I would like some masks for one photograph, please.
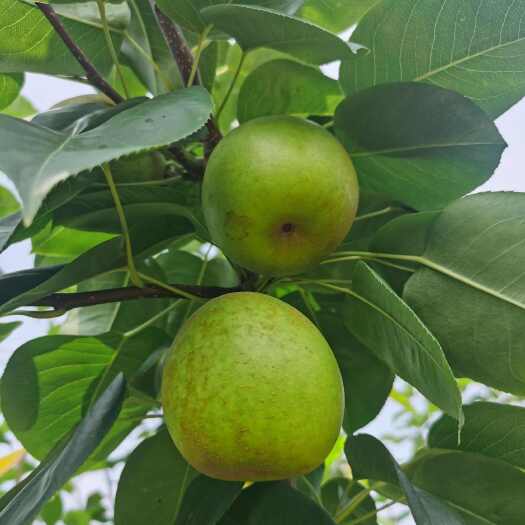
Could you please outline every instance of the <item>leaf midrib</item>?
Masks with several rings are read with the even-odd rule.
[[[471,55],[470,54],[462,58],[444,65],[438,68],[431,70],[424,74],[414,78],[413,80],[417,82],[425,80],[431,78],[431,77],[456,66],[468,61],[476,58],[481,57],[493,51],[499,50],[508,46],[523,42],[525,42],[525,37],[518,37],[517,39],[501,44],[484,49],[478,52]]]
[[[464,147],[483,146],[504,146],[504,142],[459,142],[457,143],[452,143],[420,144],[412,146],[393,148],[388,148],[380,150],[374,150],[350,153],[351,157],[357,158],[358,157],[366,157],[380,155],[386,155],[392,153],[397,153],[412,152],[421,150]]]

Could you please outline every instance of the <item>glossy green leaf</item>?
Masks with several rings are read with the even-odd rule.
[[[215,525],[223,516],[241,492],[243,484],[242,482],[232,482],[217,480],[201,475],[193,479],[185,493],[179,512],[173,525]]]
[[[242,59],[243,63],[237,80],[220,116],[219,121],[220,128],[225,132],[229,131],[233,123],[237,118],[237,107],[238,97],[243,84],[248,75],[258,67],[270,61],[281,59],[289,60],[290,56],[272,49],[262,48],[255,49],[242,58],[242,49],[236,44],[231,44],[226,41],[222,41],[218,43],[218,54],[216,75],[212,93],[216,107],[219,107],[225,99],[231,85],[236,72]]]
[[[20,321],[13,321],[15,322],[0,323],[0,343],[4,341],[8,336],[22,324]]]
[[[454,449],[477,453],[507,462],[519,468],[525,468],[525,452],[523,446],[525,435],[525,407],[486,402],[478,402],[471,405],[464,406],[465,424],[462,430],[461,441],[458,445],[457,435],[454,431],[454,423],[449,417],[444,416],[432,425],[427,441],[430,447],[444,449]]]
[[[383,193],[372,192],[365,190],[360,190],[359,205],[357,216],[347,237],[343,242],[338,251],[351,250],[358,250],[365,251],[369,249],[372,240],[380,228],[397,218],[411,211],[399,202],[391,199],[389,196]]]
[[[435,222],[431,230],[425,253],[415,261],[423,265],[407,283],[404,294],[407,301],[439,340],[456,375],[469,377],[505,391],[521,394],[525,393],[525,343],[522,334],[525,317],[525,276],[522,263],[525,258],[525,222],[523,212],[525,201],[524,193],[480,193],[460,200],[448,207]]]
[[[416,525],[473,525],[473,523],[464,521],[452,506],[421,489],[425,487],[414,486],[410,480],[384,445],[374,437],[366,434],[348,437],[345,447],[345,452],[352,469],[355,480],[367,479],[386,482],[390,484],[399,485],[403,491],[415,521]],[[443,479],[441,483],[447,483]]]
[[[200,11],[205,8],[210,6],[233,3],[222,0],[159,0],[157,3],[162,10],[176,22],[186,29],[198,33],[202,32],[208,25],[209,23]],[[301,5],[303,0],[238,0],[235,4],[246,5],[255,5],[278,10],[292,15]]]
[[[23,75],[17,74],[10,75],[0,74],[0,111],[8,107],[17,97],[22,87],[23,83]]]
[[[0,71],[9,73],[29,71],[50,74],[80,75],[84,72],[74,57],[34,3],[28,0],[0,0],[0,12],[2,16],[0,22]],[[99,17],[98,8],[95,2],[79,2],[75,3],[55,3],[54,5],[66,30],[81,47],[94,64],[96,68],[103,72],[108,72],[112,64],[109,53],[102,53],[101,49],[106,49],[106,44]],[[129,11],[126,1],[115,4],[108,4],[107,8],[108,20],[111,26],[115,45],[119,46],[122,41],[122,36],[129,19]]]
[[[57,494],[52,498],[43,506],[39,516],[45,523],[47,525],[56,525],[59,521],[62,515],[63,511],[63,505],[60,496]]]
[[[347,296],[343,312],[345,325],[355,337],[391,368],[397,374],[415,387],[432,402],[461,423],[462,419],[461,396],[454,377],[439,342],[410,308],[388,285],[380,276],[364,263],[360,262],[356,265],[353,275],[351,294]]]
[[[253,71],[245,80],[239,94],[237,115],[240,122],[263,116],[286,114],[302,116],[315,115],[331,115],[343,97],[341,89],[338,82],[323,75],[319,69],[289,60],[275,60],[264,64]]]
[[[35,235],[49,224],[53,212],[65,204],[91,185],[93,178],[90,173],[84,172],[78,176],[59,183],[48,195],[44,201],[30,227],[23,227],[21,212],[19,215],[19,220],[13,232],[6,238],[5,247],[9,246],[14,243],[22,241]],[[15,209],[19,208],[18,202]]]
[[[25,96],[19,95],[9,106],[4,109],[1,113],[9,116],[20,118],[27,118],[32,116],[36,114],[37,112],[36,108],[33,105]]]
[[[169,341],[163,333],[154,329],[148,329],[129,340],[110,333],[99,337],[47,336],[30,341],[17,349],[9,361],[3,376],[1,389],[2,411],[10,428],[27,451],[39,459],[44,458],[79,422],[95,395],[102,391],[118,373],[123,372],[129,381],[149,355],[159,348],[169,346]],[[125,401],[121,416],[110,433],[90,458],[90,463],[95,463],[105,458],[136,425],[150,407],[131,397]]]
[[[326,511],[302,493],[294,489],[287,482],[272,482],[270,483],[257,483],[242,492],[220,525],[266,525],[270,524],[275,525],[334,525],[334,522]]]
[[[0,523],[12,525],[27,525],[38,512],[43,505],[76,471],[85,461],[100,443],[111,428],[118,416],[122,405],[125,389],[125,381],[121,373],[112,382],[88,411],[68,439],[54,449],[27,478],[0,499]]]
[[[5,188],[0,186],[0,217],[4,217],[10,215],[19,210],[19,203],[11,193]]]
[[[114,237],[114,235],[100,232],[88,232],[71,229],[60,226],[54,228],[50,222],[47,227],[43,229],[32,237],[32,253],[39,255],[60,258],[64,260],[72,260],[96,246]]]
[[[417,209],[438,209],[478,187],[490,177],[498,165],[506,144],[492,120],[475,104],[460,94],[435,86],[411,82],[380,85],[355,94],[347,99],[338,107],[335,118],[335,131],[350,152],[362,186],[372,191],[380,191]]]
[[[121,237],[116,237],[95,247],[68,264],[12,273],[0,276],[0,312],[8,312],[18,307],[32,304],[39,299],[54,292],[65,289],[82,281],[92,278],[110,271],[125,268],[126,260],[123,241]],[[174,223],[170,218],[162,217],[157,220],[155,229],[146,224],[131,231],[135,258],[138,260],[159,251],[176,237],[193,232],[191,225]]]
[[[439,210],[406,214],[396,218],[386,224],[377,231],[370,244],[370,251],[384,253],[397,253],[403,255],[422,255],[425,251],[427,242],[433,223],[440,214]],[[377,264],[376,267],[394,289],[397,292],[401,294],[405,284],[419,265],[410,261],[404,261],[395,267]]]
[[[430,451],[424,454],[406,469],[413,484],[444,501],[460,515],[465,525],[521,525],[525,519],[525,509],[521,496],[525,488],[525,473],[504,462],[477,454],[453,451]]]
[[[157,22],[151,3],[147,0],[130,0],[131,21],[126,33],[132,38],[125,39],[122,48],[122,53],[142,81],[155,96],[171,90],[175,87],[180,87],[181,81],[179,72]]]
[[[0,168],[15,184],[24,206],[24,220],[30,224],[47,193],[59,182],[84,170],[88,170],[119,157],[146,150],[158,148],[180,140],[201,128],[208,118],[211,110],[211,99],[203,88],[196,87],[160,96],[119,113],[99,126],[83,133],[77,128],[68,133],[59,133],[13,118],[0,115],[0,128],[3,139],[0,145]]]
[[[0,251],[3,250],[12,234],[13,234],[15,230],[22,220],[22,216],[21,212],[16,212],[0,219]]]
[[[525,95],[525,69],[523,65],[523,53],[525,49],[525,28],[518,22],[522,19],[525,6],[525,0],[502,0],[485,2],[481,0],[384,0],[371,10],[358,26],[351,38],[371,49],[370,55],[347,61],[342,67],[340,77],[346,92],[350,95],[376,84],[401,81],[418,81],[432,84],[462,93],[479,105],[492,117],[498,117]]]
[[[343,323],[342,298],[319,300],[321,309],[316,316],[323,334],[329,343],[335,355],[339,365],[344,384],[346,409],[343,424],[345,430],[349,435],[372,421],[380,412],[389,396],[394,380],[394,373],[380,360],[349,333]]]
[[[126,464],[119,481],[115,503],[115,525],[142,525],[146,523],[153,525],[163,525],[174,522],[187,488],[190,483],[198,474],[180,455],[166,429],[164,427],[154,436],[142,442],[127,459]]]
[[[376,505],[374,499],[369,495],[360,503],[358,507],[345,518],[340,518],[343,511],[351,505],[354,498],[362,493],[366,488],[362,485],[350,479],[341,477],[333,477],[323,484],[321,490],[322,503],[326,510],[334,517],[338,517],[338,523],[345,525],[352,525],[352,522],[362,518],[361,525],[377,525],[377,516],[373,514],[376,510]],[[371,515],[368,519],[364,517]]]
[[[119,194],[129,226],[139,226],[145,222],[164,217],[169,219],[181,229],[190,222],[202,237],[207,237],[207,232],[197,209],[199,202],[198,196],[194,196],[195,190],[187,183],[169,183],[164,186],[152,186],[144,185],[128,186],[122,185],[118,187]],[[111,194],[105,187],[79,196],[57,210],[53,215],[53,224],[79,230],[118,233],[122,230]]]
[[[339,33],[343,31],[359,21],[379,0],[306,0],[302,8],[299,13],[299,16],[335,33]]]
[[[236,39],[245,52],[261,47],[271,48],[293,56],[305,62],[316,65],[351,57],[361,46],[346,43],[337,36],[315,25],[270,9],[252,6],[232,5],[219,5],[212,7],[207,7],[201,11],[203,18],[209,23],[222,30]]]

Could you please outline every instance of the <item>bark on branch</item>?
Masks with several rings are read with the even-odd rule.
[[[188,85],[194,63],[193,55],[181,30],[174,24],[170,18],[166,16],[158,6],[154,5],[155,13],[160,27],[168,46],[180,72],[184,85]],[[205,157],[207,159],[215,147],[222,138],[222,135],[211,117],[206,124],[208,135],[204,144],[205,150]],[[201,81],[200,74],[196,73],[193,85],[200,85]]]
[[[141,299],[176,298],[188,298],[185,296],[179,295],[162,288],[153,285],[149,285],[144,287],[131,287],[108,289],[90,292],[68,293],[55,293],[24,306],[44,306],[51,307],[58,311],[66,311],[77,308],[97,305]],[[234,292],[241,291],[241,288],[229,288],[213,287],[193,285],[183,285],[175,284],[170,286],[203,299],[209,299]]]
[[[103,93],[117,104],[124,100],[121,96],[102,76],[96,69],[87,56],[73,40],[66,30],[59,17],[51,5],[46,3],[36,2],[36,5],[44,15],[85,72],[87,78],[91,85]]]

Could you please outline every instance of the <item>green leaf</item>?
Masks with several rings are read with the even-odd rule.
[[[522,334],[525,318],[525,276],[523,269],[525,246],[524,193],[481,193],[467,197],[452,204],[441,214],[432,227],[425,253],[415,261],[425,266],[416,272],[406,285],[404,294],[407,301],[440,341],[451,365],[457,376],[466,376],[502,390],[518,394],[525,394],[525,343]]]
[[[355,497],[361,494],[366,488],[362,485],[350,479],[341,477],[334,477],[325,482],[322,486],[321,493],[323,505],[330,514],[335,517],[349,505],[351,504]],[[364,520],[359,523],[365,525],[377,525],[377,518],[375,514],[365,520],[364,516],[376,511],[376,505],[374,500],[369,494],[350,515],[341,521],[336,521],[344,525],[350,525],[360,518]]]
[[[125,386],[123,375],[118,375],[89,410],[72,433],[69,439],[54,449],[27,478],[4,496],[0,501],[0,522],[12,525],[26,525],[35,516],[46,501],[72,476],[104,438],[117,418],[123,401]]]
[[[62,226],[54,227],[49,222],[48,226],[34,235],[31,240],[32,250],[34,254],[71,260],[88,251],[97,245],[114,237],[114,235],[105,233],[80,231],[63,227]]]
[[[377,231],[370,245],[371,251],[382,253],[389,253],[405,255],[414,255],[418,256],[424,253],[432,225],[441,212],[428,211],[417,213],[406,214],[390,221]],[[401,294],[404,286],[414,271],[418,268],[418,264],[408,261],[404,261],[400,265],[401,269],[380,265],[376,266],[395,291]]]
[[[339,365],[344,384],[346,409],[343,424],[345,430],[349,435],[372,421],[380,412],[389,396],[394,380],[394,373],[369,350],[347,332],[343,322],[342,302],[339,298],[335,300],[325,299],[320,299],[321,311],[316,314],[322,332],[332,348]]]
[[[465,424],[462,430],[461,443],[458,443],[453,421],[445,415],[433,424],[428,437],[429,446],[433,448],[451,449],[477,453],[507,462],[519,468],[525,468],[525,455],[523,444],[525,437],[525,408],[521,407],[487,402],[479,402],[464,407],[465,419]]]
[[[523,504],[522,495],[525,488],[525,473],[503,462],[476,454],[453,451],[429,451],[407,467],[407,472],[412,482],[422,489],[445,501],[460,514],[465,525],[521,525],[525,519],[525,508]]]
[[[202,9],[201,14],[205,20],[235,38],[245,52],[261,47],[271,48],[291,55],[305,62],[316,65],[350,57],[362,47],[355,44],[347,44],[337,36],[315,25],[273,10],[253,6],[231,5],[219,5]]]
[[[243,53],[240,47],[236,44],[231,45],[226,41],[221,41],[218,45],[218,56],[216,74],[215,80],[213,86],[213,97],[216,107],[220,107],[226,96],[229,90],[236,72],[239,66],[240,61],[243,60],[242,66],[237,80],[219,119],[220,128],[226,132],[230,130],[232,124],[237,118],[237,107],[238,97],[243,84],[248,75],[258,67],[267,62],[278,59],[285,59],[289,60],[289,56],[283,53],[271,49],[261,48],[252,51],[243,57]]]
[[[340,77],[345,91],[350,95],[368,87],[382,83],[413,80],[432,84],[462,93],[482,107],[492,117],[497,117],[507,110],[525,95],[525,69],[523,65],[523,54],[525,47],[525,30],[520,22],[525,8],[525,0],[505,0],[485,2],[478,0],[449,0],[445,2],[430,0],[384,0],[371,10],[358,26],[351,38],[372,49],[369,55],[348,61],[342,65]]]
[[[353,275],[351,294],[347,296],[343,312],[345,325],[354,336],[392,369],[398,375],[414,386],[431,401],[462,424],[461,395],[449,365],[438,341],[409,307],[371,268],[361,261],[356,265]]]
[[[306,0],[298,15],[303,18],[312,22],[334,33],[339,33],[343,31],[359,21],[379,0]]]
[[[19,214],[19,220],[12,234],[6,240],[6,246],[22,241],[35,235],[41,230],[47,226],[51,219],[52,213],[57,209],[64,205],[92,184],[93,178],[90,173],[84,172],[78,176],[59,183],[48,195],[44,201],[31,225],[27,228],[23,226],[21,214]],[[16,203],[18,209],[19,205]]]
[[[2,35],[0,42],[0,71],[9,73],[29,71],[57,75],[80,75],[85,73],[62,40],[55,32],[40,10],[34,6],[34,2],[27,0],[0,0],[0,12],[2,16],[0,23],[0,31]],[[107,48],[99,16],[98,8],[95,2],[78,2],[69,4],[59,3],[53,4],[68,34],[78,43],[97,69],[105,73],[109,72],[112,62],[109,53],[100,51]],[[107,4],[108,21],[111,27],[115,45],[120,47],[124,30],[129,20],[129,10],[125,1],[118,4]]]
[[[394,219],[407,213],[409,210],[400,203],[391,199],[387,194],[372,192],[365,190],[360,190],[359,205],[357,216],[347,237],[341,245],[340,250],[368,250],[371,242],[379,229]]]
[[[237,117],[241,123],[248,120],[263,116],[286,114],[305,116],[312,115],[329,115],[333,114],[337,105],[343,98],[342,92],[338,82],[323,75],[319,69],[289,60],[275,60],[264,64],[253,71],[245,80],[239,93]]]
[[[165,186],[150,186],[146,185],[126,186],[119,186],[118,191],[128,223],[130,227],[139,226],[146,221],[153,221],[159,218],[169,218],[179,229],[187,228],[188,223],[192,223],[200,235],[206,238],[208,234],[202,220],[198,215],[197,204],[199,200],[192,195],[194,188],[188,187],[188,183],[183,180],[178,183],[169,183]],[[80,195],[53,213],[53,224],[79,230],[118,233],[122,230],[111,193],[104,188]]]
[[[196,87],[160,96],[119,113],[99,126],[83,133],[78,133],[78,127],[67,133],[59,133],[13,118],[0,115],[0,127],[3,139],[0,148],[0,168],[15,184],[24,206],[24,219],[27,224],[31,222],[44,198],[52,187],[61,181],[84,170],[89,170],[104,163],[122,156],[162,147],[185,138],[202,127],[211,113],[211,101],[208,93],[202,88]]]
[[[187,488],[190,483],[198,474],[180,455],[166,429],[162,428],[156,435],[142,442],[127,459],[126,464],[119,481],[115,502],[115,525],[143,525],[147,522],[151,525],[163,525],[174,522]]]
[[[4,341],[8,336],[22,324],[19,320],[14,322],[0,323],[0,343]]]
[[[1,113],[10,116],[20,118],[27,118],[32,116],[36,114],[37,110],[27,98],[21,95],[19,95],[9,106],[4,109]]]
[[[220,525],[271,525],[335,525],[333,521],[327,512],[302,493],[294,489],[287,482],[271,482],[269,483],[257,483],[242,492]]]
[[[5,109],[13,102],[14,102],[23,86],[24,79],[23,75],[19,74],[15,74],[11,75],[0,74],[0,111]]]
[[[22,219],[22,215],[19,211],[7,216],[0,219],[0,251],[4,249],[10,238],[20,223]]]
[[[10,215],[19,210],[19,203],[11,193],[5,188],[0,186],[0,217],[4,217]]]
[[[155,96],[181,86],[181,81],[179,71],[165,40],[158,26],[157,20],[149,0],[128,0],[131,12],[131,21],[127,31],[130,38],[125,39],[122,48],[122,53],[142,81]]]
[[[118,333],[123,335],[149,321],[172,304],[172,300],[160,299],[145,299],[116,303],[102,304],[73,310],[69,313],[66,321],[61,327],[61,333],[71,335],[99,335],[110,331]],[[129,286],[129,273],[125,271],[115,271],[80,283],[77,287],[77,292],[85,292]],[[138,265],[138,269],[143,273],[162,281],[166,281],[166,276],[154,260],[149,259]],[[165,321],[160,320],[155,326],[164,328]]]
[[[209,23],[204,15],[200,11],[204,8],[220,4],[229,3],[224,0],[158,0],[157,4],[164,12],[176,22],[186,29],[195,33],[200,33],[207,27]],[[237,4],[248,5],[256,5],[275,9],[292,15],[301,5],[303,0],[238,0]]]
[[[80,282],[117,269],[123,269],[126,265],[126,259],[122,237],[116,237],[93,248],[68,264],[23,271],[0,276],[0,313],[9,312],[18,307],[32,304],[39,299],[59,290],[63,290]],[[163,217],[157,219],[155,228],[151,228],[148,224],[132,229],[131,234],[134,250],[134,255],[137,261],[159,251],[171,241],[180,236],[192,232],[191,226],[174,223],[170,218]]]
[[[380,191],[417,209],[433,209],[440,208],[478,187],[490,177],[498,165],[506,144],[492,120],[477,106],[471,101],[459,94],[436,86],[414,83],[397,83],[377,86],[355,94],[347,99],[338,107],[335,117],[335,131],[352,156],[362,187],[374,191]]]
[[[345,446],[345,452],[352,469],[354,479],[368,479],[387,482],[401,487],[405,495],[416,525],[471,525],[471,522],[465,522],[453,508],[443,501],[413,485],[394,458],[382,443],[372,436],[365,434],[349,437]],[[442,480],[442,483],[449,483],[449,480]]]
[[[10,428],[27,451],[40,460],[44,458],[78,423],[95,396],[106,387],[118,373],[123,372],[128,380],[132,379],[148,356],[158,349],[169,345],[169,340],[162,332],[155,329],[146,329],[137,336],[127,339],[114,334],[106,334],[100,337],[46,336],[32,340],[18,348],[9,360],[1,384],[2,411]],[[139,404],[137,399],[128,397],[124,404],[121,416],[112,430],[90,458],[90,465],[103,460],[137,424],[150,406]]]
[[[57,494],[46,503],[43,507],[40,513],[39,517],[44,521],[46,525],[56,525],[57,521],[58,523],[63,513],[63,507],[61,499],[59,495]]]
[[[173,525],[215,525],[222,517],[241,492],[243,484],[242,482],[230,482],[213,479],[200,474],[191,482],[183,498],[180,510]]]

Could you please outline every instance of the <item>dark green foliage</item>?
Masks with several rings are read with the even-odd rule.
[[[503,192],[469,195],[493,175],[508,145],[494,121],[525,96],[525,0],[156,0],[162,16],[148,0],[54,1],[43,7],[25,0],[0,0],[0,170],[2,174],[0,193],[0,250],[5,258],[29,245],[35,260],[0,279],[0,341],[6,364],[1,383],[0,471],[0,525],[115,523],[119,525],[381,525],[396,505],[392,523],[403,522],[400,512],[411,513],[417,525],[522,525],[525,521],[525,410],[519,397],[525,395],[525,199],[522,193]],[[299,309],[316,324],[333,349],[343,379],[346,404],[342,436],[325,462],[312,472],[288,480],[263,483],[226,482],[205,477],[188,464],[162,424],[161,378],[166,353],[187,319],[210,298],[240,290],[269,293]],[[221,138],[240,122],[283,113],[316,122],[338,138],[354,162],[361,186],[358,216],[343,244],[308,273],[271,280],[238,267],[212,243],[201,205],[201,183],[210,154]],[[39,113],[25,96],[24,82],[35,82],[29,72],[86,82],[97,95],[70,99]],[[81,475],[99,470],[98,479],[110,479],[124,466],[113,503],[99,486],[71,506]],[[380,435],[408,460],[401,466],[379,439],[355,432],[370,424],[371,434],[387,414],[392,425]],[[45,335],[27,340],[27,327],[15,315],[55,320],[36,325]],[[357,24],[348,43],[339,34]],[[328,63],[342,61],[337,79]],[[302,205],[289,195],[291,215]],[[53,28],[43,12],[55,11]],[[292,363],[291,373],[301,374],[301,363]],[[158,165],[139,160],[162,159]]]

